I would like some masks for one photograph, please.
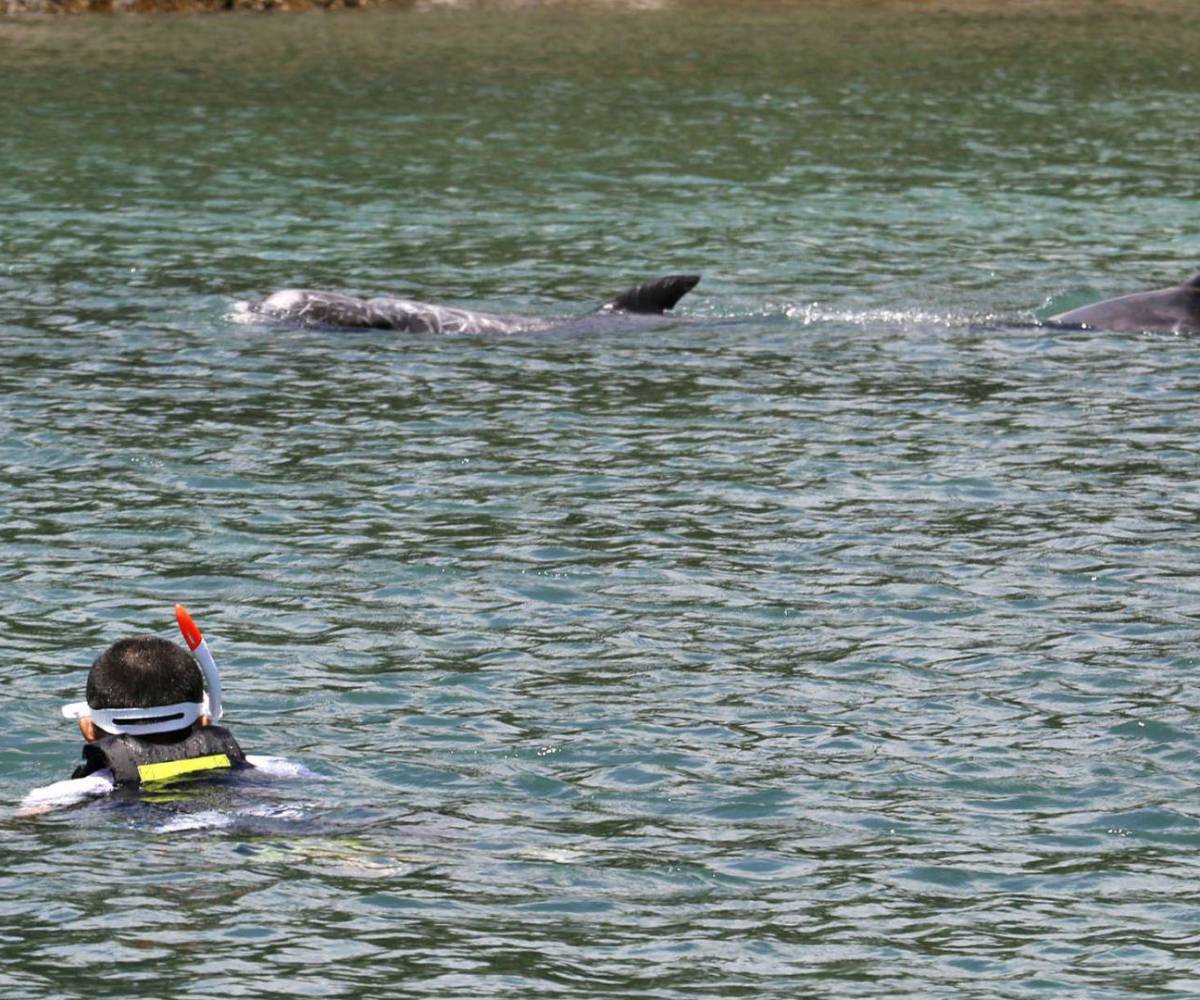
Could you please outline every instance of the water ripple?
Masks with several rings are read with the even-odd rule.
[[[1050,304],[1178,279],[1188,267],[1195,76],[1185,26],[1151,5],[1000,7],[976,0],[953,11],[745,4],[725,6],[484,5],[353,18],[121,20],[0,24],[12,113],[0,126],[10,170],[0,275],[4,583],[5,799],[65,775],[78,751],[56,706],[78,698],[90,659],[127,632],[171,634],[173,602],[190,603],[223,665],[229,722],[248,750],[302,761],[327,778],[97,802],[34,819],[0,818],[0,982],[15,996],[596,996],[1113,996],[1194,994],[1196,786],[1192,641],[1198,616],[1194,409],[1200,357],[1192,340],[1021,327]],[[236,302],[291,284],[386,292],[539,316],[581,312],[643,275],[700,268],[706,279],[665,328],[608,337],[417,338],[275,329],[228,320]]]

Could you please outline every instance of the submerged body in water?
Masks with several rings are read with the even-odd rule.
[[[700,281],[699,275],[671,275],[642,284],[608,301],[592,312],[581,316],[553,319],[489,313],[392,297],[361,298],[337,292],[301,289],[286,289],[243,307],[242,314],[252,318],[262,318],[309,327],[336,329],[378,329],[417,334],[446,333],[490,335],[577,328],[589,332],[595,329],[597,320],[636,316],[659,316],[673,308],[678,301]]]
[[[1159,332],[1189,334],[1200,334],[1200,272],[1179,285],[1108,299],[1052,316],[1046,323],[1051,326],[1082,327],[1118,332]]]
[[[90,799],[107,797],[122,786],[118,775],[107,767],[84,775],[60,781],[31,790],[22,800],[18,815],[29,816],[73,806]],[[245,761],[248,766],[247,770],[228,773],[252,780],[259,776],[270,778],[296,778],[317,779],[317,775],[305,767],[280,757],[263,755],[245,755]],[[138,786],[125,786],[125,790],[135,794],[138,790]],[[212,777],[209,772],[200,777]]]

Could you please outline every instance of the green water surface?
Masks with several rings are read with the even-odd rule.
[[[0,694],[0,983],[6,997],[662,997],[1192,997],[1200,984],[1196,690],[1199,344],[1187,338],[1048,331],[1024,324],[1059,307],[1181,280],[1197,269],[1198,14],[1192,2],[763,3],[440,4],[339,14],[0,19]],[[70,774],[79,746],[58,705],[81,698],[88,664],[108,643],[133,632],[172,635],[174,602],[188,603],[222,663],[228,723],[247,750],[304,762],[323,780],[197,785],[21,819],[24,793]],[[403,296],[544,317],[583,311],[640,279],[683,270],[704,275],[667,326],[611,336],[419,337],[290,329],[235,322],[236,304],[291,285]]]

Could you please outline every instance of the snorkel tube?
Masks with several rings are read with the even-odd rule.
[[[207,713],[215,724],[222,717],[221,695],[221,687],[218,670],[204,637],[183,604],[176,604],[175,615],[182,635],[189,648],[193,653],[202,671],[207,689]]]

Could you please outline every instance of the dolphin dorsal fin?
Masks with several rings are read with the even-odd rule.
[[[1183,286],[1189,288],[1200,291],[1200,272],[1198,272],[1184,282],[1183,281]]]
[[[673,308],[676,303],[700,281],[700,275],[670,275],[640,285],[620,295],[601,306],[601,311],[616,311],[645,314],[660,314]]]

